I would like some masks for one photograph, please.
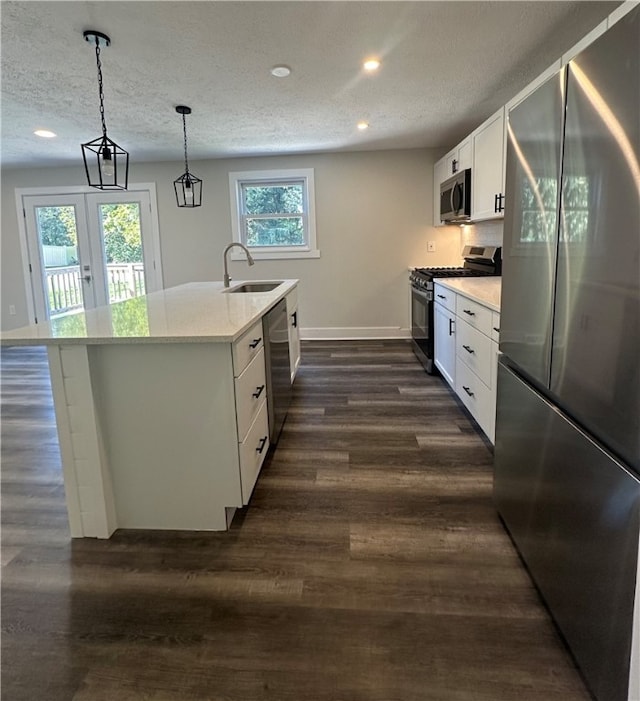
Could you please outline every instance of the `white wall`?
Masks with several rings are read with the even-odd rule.
[[[183,170],[182,162],[131,165],[130,182],[156,182],[165,287],[197,280],[220,280],[222,276],[222,251],[231,238],[228,173],[235,170],[299,167],[315,168],[317,237],[321,258],[283,261],[259,261],[251,269],[242,262],[230,263],[231,277],[261,279],[300,278],[300,321],[304,336],[408,336],[409,317],[408,268],[414,266],[460,264],[461,237],[459,227],[432,228],[432,181],[434,161],[441,156],[441,150],[407,150],[196,161],[190,166],[203,181],[203,207],[189,210],[176,207],[172,182]],[[78,167],[58,169],[27,169],[2,171],[1,283],[1,319],[3,330],[28,324],[15,203],[15,188],[85,184],[83,171]],[[436,252],[427,254],[427,240],[436,241]],[[8,316],[9,304],[16,306],[16,316]]]

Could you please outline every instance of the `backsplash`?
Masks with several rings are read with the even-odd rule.
[[[462,246],[469,245],[478,245],[503,246],[503,220],[494,220],[492,221],[485,221],[472,224],[461,227],[461,242]]]

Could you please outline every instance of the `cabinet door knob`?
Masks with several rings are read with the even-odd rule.
[[[256,399],[260,397],[261,394],[265,388],[265,387],[264,383],[263,385],[256,387],[256,391],[251,395]]]
[[[262,337],[253,340],[249,345],[250,348],[253,349],[257,347],[262,340]]]
[[[259,444],[260,445],[256,448],[256,452],[260,454],[262,453],[264,449],[267,442],[268,438],[266,435],[265,437],[261,438]]]

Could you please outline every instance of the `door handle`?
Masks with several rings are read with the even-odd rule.
[[[255,399],[259,398],[265,387],[264,383],[263,385],[256,387],[256,391],[252,394],[252,397],[257,398]]]
[[[291,315],[292,321],[292,326],[295,328],[297,328],[298,323],[297,316],[297,310]]]
[[[452,336],[453,334],[453,325],[454,323],[452,319],[451,318],[447,321],[449,321],[449,335]]]
[[[256,449],[256,453],[257,451],[260,455],[262,453],[266,444],[267,440],[268,440],[266,436],[262,438],[261,437],[259,444],[259,445]]]
[[[262,337],[253,340],[253,342],[249,344],[249,347],[252,349],[256,348],[262,340]]]
[[[90,283],[92,279],[92,276],[90,275],[84,275],[83,278],[85,282]]]

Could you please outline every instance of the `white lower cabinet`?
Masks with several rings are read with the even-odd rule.
[[[240,473],[243,505],[247,505],[258,477],[260,470],[269,447],[269,430],[268,425],[267,402],[263,401],[255,419],[244,439],[239,444]]]
[[[455,389],[455,367],[456,363],[455,330],[455,314],[450,311],[441,304],[434,304],[435,329],[434,342],[435,346],[434,359],[434,363],[450,386]]]
[[[477,300],[453,291],[441,283],[434,283],[435,346],[434,363],[493,444],[495,429],[497,365],[500,315]]]

